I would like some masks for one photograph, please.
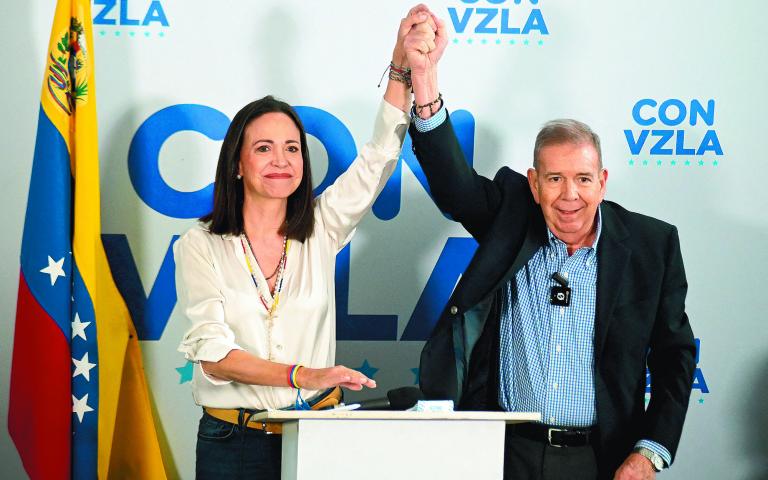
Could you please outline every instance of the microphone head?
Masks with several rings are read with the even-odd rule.
[[[407,386],[394,389],[388,391],[387,396],[392,410],[406,410],[414,406],[419,400],[423,400],[425,397],[419,388],[414,386]]]

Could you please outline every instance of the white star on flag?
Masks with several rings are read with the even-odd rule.
[[[72,394],[73,406],[72,411],[77,414],[79,420],[82,424],[84,414],[88,412],[95,411],[91,407],[87,405],[88,395],[86,393],[82,399],[78,399]]]
[[[81,322],[78,312],[77,314],[76,312],[75,317],[73,322],[71,322],[72,327],[72,331],[71,338],[73,339],[77,336],[83,339],[83,340],[87,340],[85,332],[86,327],[92,323],[90,322]]]
[[[48,266],[40,270],[40,272],[50,275],[51,286],[53,286],[58,278],[59,277],[66,277],[65,273],[63,269],[64,257],[57,261],[54,261],[52,257],[48,256]]]
[[[96,364],[90,363],[88,359],[88,353],[86,352],[81,360],[78,360],[72,357],[72,360],[75,365],[75,370],[73,374],[73,378],[79,375],[83,375],[88,382],[89,380],[89,374],[90,370],[96,366]]]

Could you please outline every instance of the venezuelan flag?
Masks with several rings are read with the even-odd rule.
[[[100,197],[93,40],[90,0],[58,1],[48,51],[21,252],[21,261],[10,390],[8,428],[27,472],[32,479],[93,478],[126,478],[159,479],[166,478],[143,369],[138,339],[125,304],[113,281],[100,238]]]

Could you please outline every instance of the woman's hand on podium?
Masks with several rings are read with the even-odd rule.
[[[297,372],[296,382],[301,388],[309,390],[321,390],[338,386],[353,390],[360,390],[364,387],[372,388],[376,388],[376,382],[359,372],[338,364],[334,367],[317,369],[313,368],[303,367]]]

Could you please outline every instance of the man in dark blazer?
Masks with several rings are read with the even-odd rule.
[[[586,125],[569,119],[547,123],[537,138],[533,166],[525,176],[503,166],[492,180],[477,174],[466,162],[437,89],[437,63],[446,45],[443,21],[432,36],[418,31],[405,41],[415,97],[414,122],[410,130],[414,148],[438,207],[465,227],[480,244],[421,354],[420,387],[428,398],[453,399],[461,410],[522,410],[536,408],[545,414],[540,423],[508,427],[505,448],[505,478],[655,478],[655,472],[673,463],[689,401],[695,364],[695,343],[684,307],[687,285],[676,227],[603,200],[608,174],[602,166],[599,138]],[[650,402],[645,406],[646,365],[652,377]]]

